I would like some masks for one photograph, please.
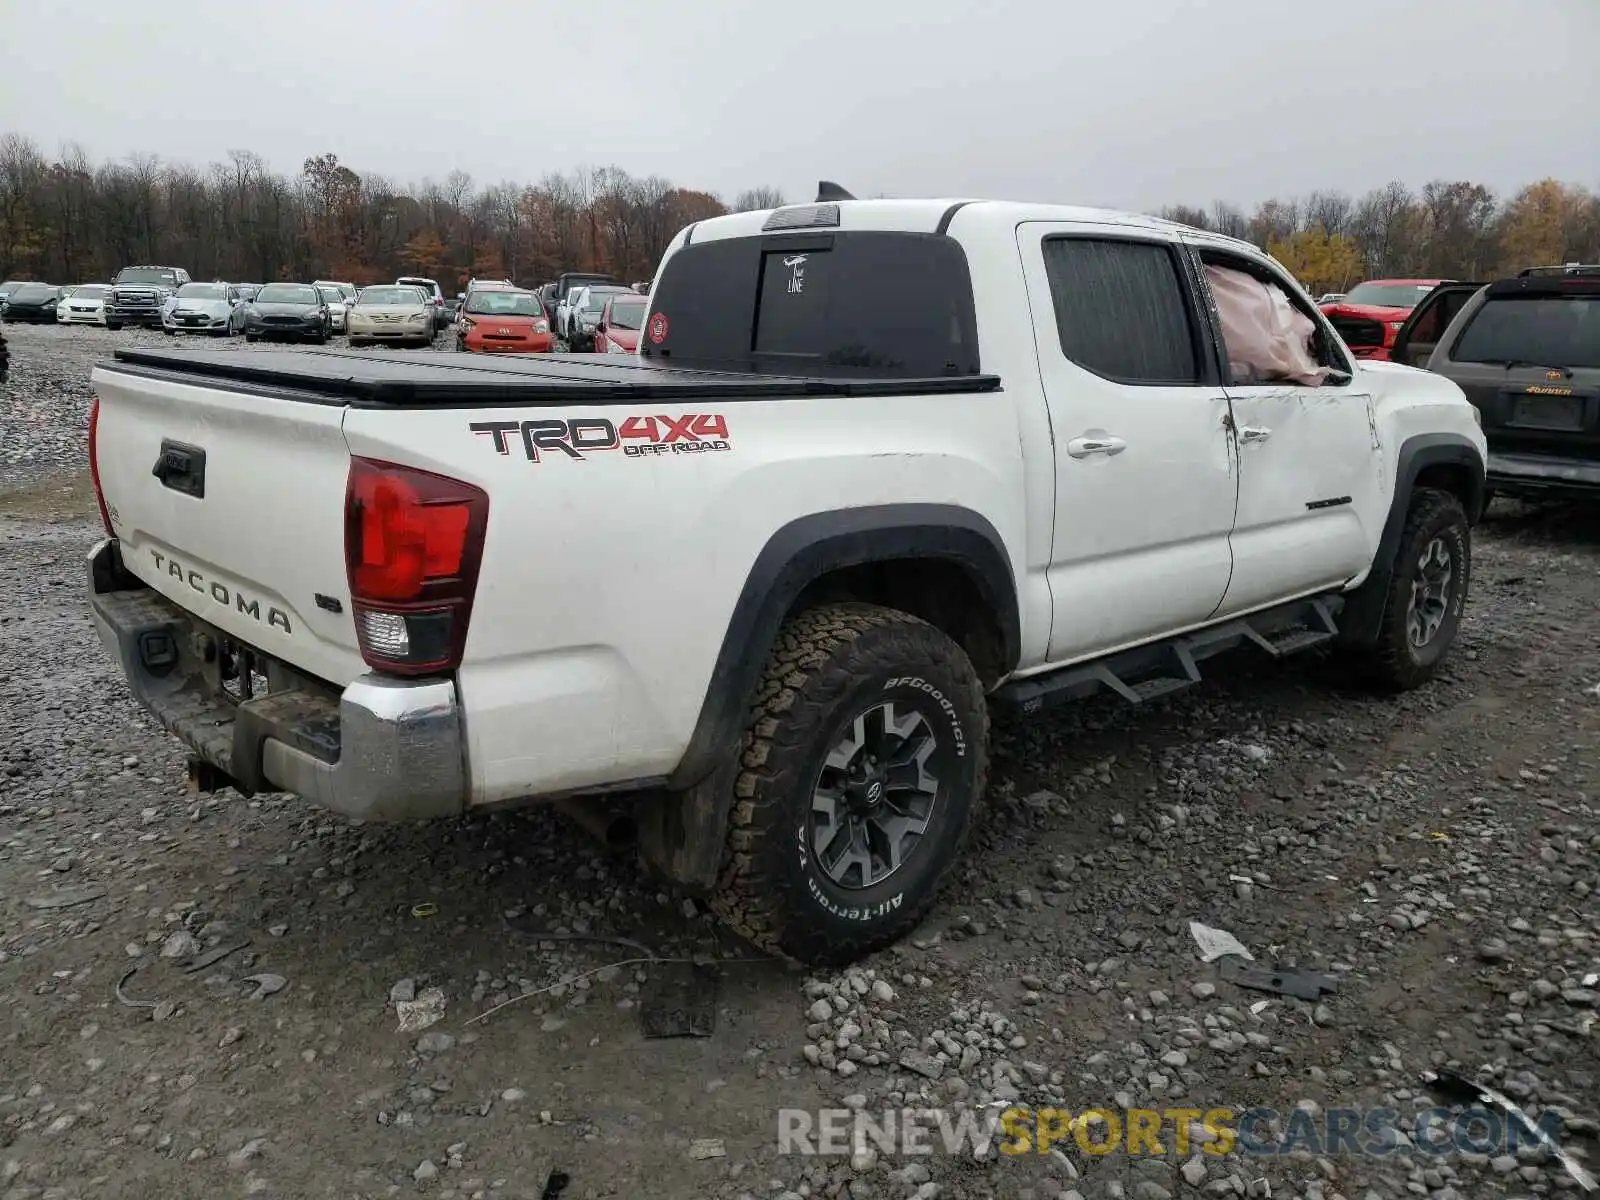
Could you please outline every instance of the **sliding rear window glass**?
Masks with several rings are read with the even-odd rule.
[[[925,378],[978,374],[980,368],[971,281],[964,252],[954,240],[936,235],[884,232],[841,232],[829,234],[728,239],[691,245],[675,253],[665,266],[644,325],[643,352],[683,362],[802,375],[856,374],[890,378]]]

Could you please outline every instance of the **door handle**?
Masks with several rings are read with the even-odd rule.
[[[206,453],[204,449],[176,442],[170,439],[162,439],[159,456],[151,473],[166,488],[201,499],[205,496]]]
[[[1121,453],[1126,447],[1126,440],[1114,435],[1105,435],[1098,437],[1081,436],[1067,442],[1067,452],[1073,458],[1082,459],[1095,454],[1102,454],[1109,457]]]
[[[1240,441],[1247,443],[1256,443],[1263,442],[1269,439],[1272,433],[1271,428],[1243,426],[1239,428]]]

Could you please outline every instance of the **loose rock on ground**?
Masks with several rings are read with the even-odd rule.
[[[0,387],[0,1126],[0,1198],[12,1200],[138,1195],[538,1197],[554,1169],[572,1176],[566,1196],[1151,1198],[1188,1196],[1486,1198],[1574,1194],[1559,1166],[1541,1153],[1362,1158],[1321,1152],[1267,1159],[1210,1155],[1203,1120],[1165,1128],[1162,1155],[1087,1154],[1071,1136],[1042,1153],[903,1156],[866,1144],[829,1157],[778,1154],[778,1110],[1099,1108],[1120,1120],[1128,1109],[1275,1108],[1272,1135],[1338,1107],[1394,1107],[1409,1138],[1432,1136],[1414,1118],[1436,1102],[1421,1073],[1446,1068],[1489,1080],[1533,1115],[1556,1111],[1593,1165],[1600,1094],[1595,973],[1600,970],[1600,638],[1600,517],[1572,508],[1498,505],[1478,534],[1473,596],[1455,655],[1437,684],[1399,699],[1369,696],[1328,660],[1227,663],[1202,687],[1145,710],[1092,702],[1028,721],[998,718],[991,806],[942,903],[912,939],[840,972],[803,972],[760,961],[684,902],[542,809],[406,828],[355,826],[288,796],[190,793],[181,749],[133,704],[84,613],[81,562],[99,523],[82,471],[90,362],[112,345],[168,341],[135,331],[16,329],[12,382]],[[510,935],[506,918],[525,928],[629,936],[662,953],[725,960],[713,1037],[644,1040],[637,1020],[654,972],[640,963],[589,976],[613,957],[605,946]],[[1240,989],[1199,959],[1189,921],[1232,932],[1264,964],[1307,967],[1341,980],[1317,1005]],[[249,940],[249,946],[191,974],[181,968],[198,954]],[[119,1004],[112,986],[138,963],[127,995],[162,1010]]]

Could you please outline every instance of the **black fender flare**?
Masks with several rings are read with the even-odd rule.
[[[640,848],[647,863],[677,884],[699,892],[715,887],[726,847],[739,747],[767,655],[788,612],[809,586],[834,570],[876,562],[916,559],[949,561],[963,569],[996,619],[1003,651],[1002,668],[1008,673],[1020,658],[1020,612],[1015,579],[1002,537],[987,519],[968,508],[938,504],[896,504],[860,507],[810,515],[786,524],[773,534],[753,563],[730,617],[690,742],[675,771],[636,808]]]
[[[1400,445],[1390,508],[1368,578],[1350,596],[1339,621],[1343,638],[1356,644],[1369,644],[1377,639],[1393,572],[1395,558],[1418,477],[1427,468],[1438,465],[1460,466],[1468,471],[1469,493],[1463,500],[1469,522],[1476,525],[1484,507],[1486,464],[1476,445],[1459,433],[1438,432],[1412,435]]]
[[[770,647],[788,610],[810,584],[837,569],[899,559],[935,559],[953,562],[966,572],[997,619],[1007,671],[1020,659],[1020,616],[1016,582],[1003,539],[990,521],[973,510],[954,505],[913,503],[858,507],[805,516],[780,527],[766,543],[753,564],[731,614],[691,740],[667,785],[675,790],[688,787],[707,777],[738,743]]]

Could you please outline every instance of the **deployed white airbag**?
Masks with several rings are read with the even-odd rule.
[[[1282,289],[1241,271],[1209,264],[1204,267],[1222,327],[1230,370],[1235,384],[1280,382],[1319,386],[1326,380],[1330,369],[1317,364],[1311,349],[1315,326],[1309,317],[1297,310]]]

